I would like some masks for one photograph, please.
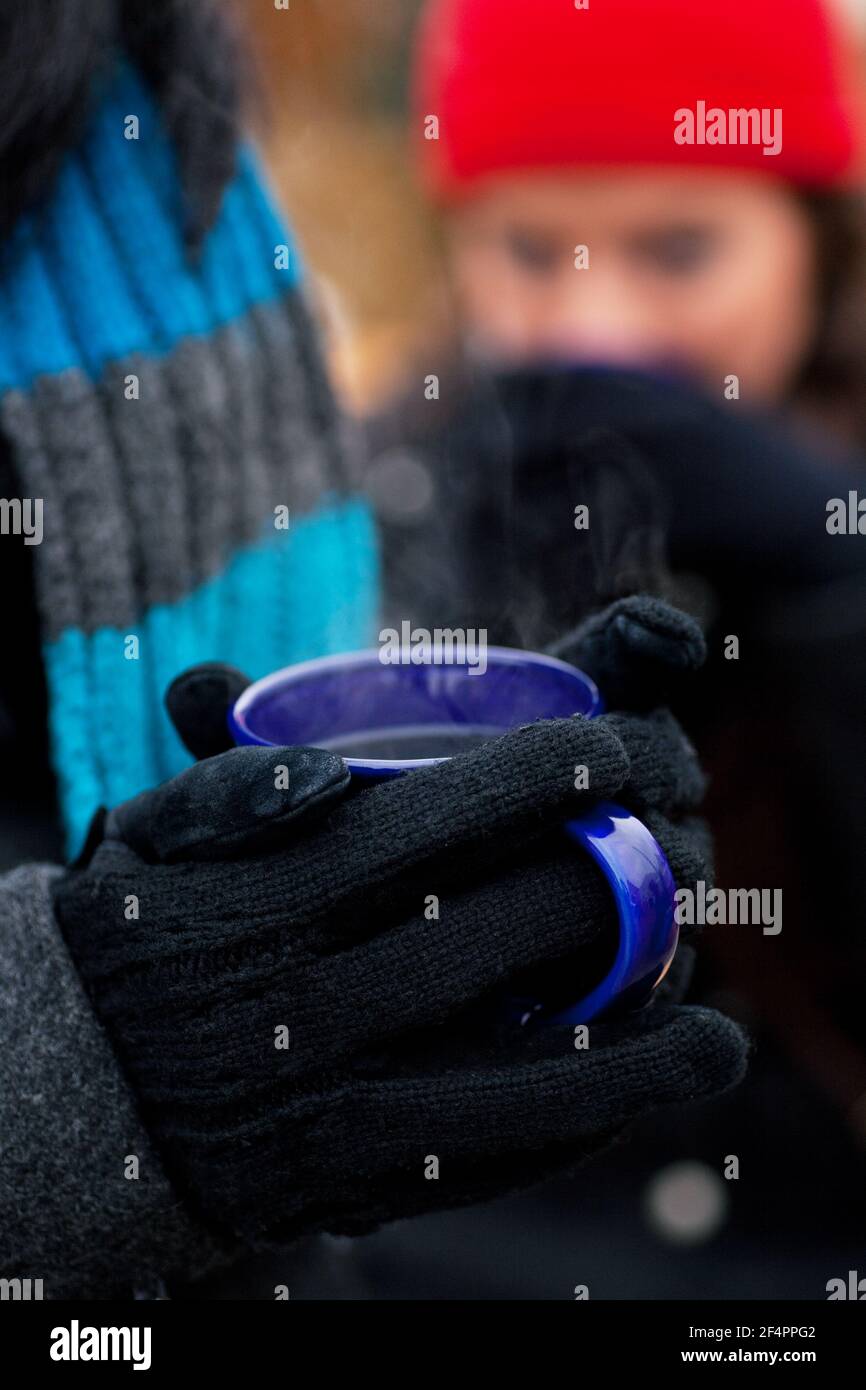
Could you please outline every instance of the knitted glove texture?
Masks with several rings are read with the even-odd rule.
[[[589,1049],[577,1049],[572,1029],[520,1030],[505,1021],[501,995],[529,970],[573,999],[585,992],[609,955],[618,928],[612,898],[598,868],[562,838],[558,824],[597,799],[617,799],[640,813],[663,844],[679,883],[709,874],[703,837],[688,828],[703,785],[693,751],[669,714],[657,712],[538,722],[451,760],[357,792],[338,757],[322,750],[243,748],[213,754],[169,783],[109,813],[86,858],[56,888],[56,908],[67,942],[139,1099],[143,1115],[181,1192],[213,1228],[254,1249],[313,1231],[359,1232],[396,1217],[491,1197],[580,1164],[628,1122],[660,1105],[713,1094],[741,1078],[747,1045],[740,1029],[717,1013],[657,1002],[637,1016],[591,1025]],[[588,766],[590,791],[574,790],[574,768]],[[424,1177],[431,1156],[439,1160],[439,1180]]]

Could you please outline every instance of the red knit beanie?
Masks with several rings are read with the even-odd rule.
[[[659,165],[749,169],[774,174],[799,185],[828,188],[854,184],[861,171],[861,83],[854,43],[823,0],[430,0],[419,31],[414,97],[424,175],[433,195],[450,202],[470,192],[479,179],[498,173],[619,165]],[[754,141],[761,113],[765,127],[759,143]],[[778,153],[764,153],[765,146],[776,144]]]

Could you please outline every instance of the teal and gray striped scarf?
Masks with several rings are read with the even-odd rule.
[[[43,632],[53,751],[70,851],[74,852],[97,805],[112,805],[177,772],[189,761],[163,710],[162,693],[178,671],[201,660],[231,661],[255,677],[291,662],[368,643],[377,609],[377,553],[371,517],[347,475],[345,443],[301,293],[298,256],[266,197],[251,151],[242,149],[217,222],[194,263],[183,248],[181,192],[173,154],[153,98],[135,73],[123,66],[103,94],[84,140],[66,160],[47,202],[20,222],[0,261],[0,426],[11,442],[23,496],[43,501],[43,540],[32,549]]]

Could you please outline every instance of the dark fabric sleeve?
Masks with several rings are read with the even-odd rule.
[[[193,1277],[226,1261],[229,1253],[210,1237],[178,1199],[140,1122],[133,1094],[127,1086],[108,1039],[92,1010],[52,914],[50,889],[60,870],[34,864],[0,877],[0,1278],[42,1279],[44,1298],[152,1296],[164,1277]]]

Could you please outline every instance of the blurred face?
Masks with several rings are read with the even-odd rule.
[[[716,392],[729,375],[739,375],[742,397],[770,403],[782,398],[807,351],[816,328],[815,247],[810,222],[791,191],[773,179],[731,173],[653,170],[507,176],[490,183],[451,219],[450,242],[457,293],[468,336],[478,350],[500,364],[557,359],[647,367],[678,366]],[[577,247],[587,247],[589,268],[576,268]]]

